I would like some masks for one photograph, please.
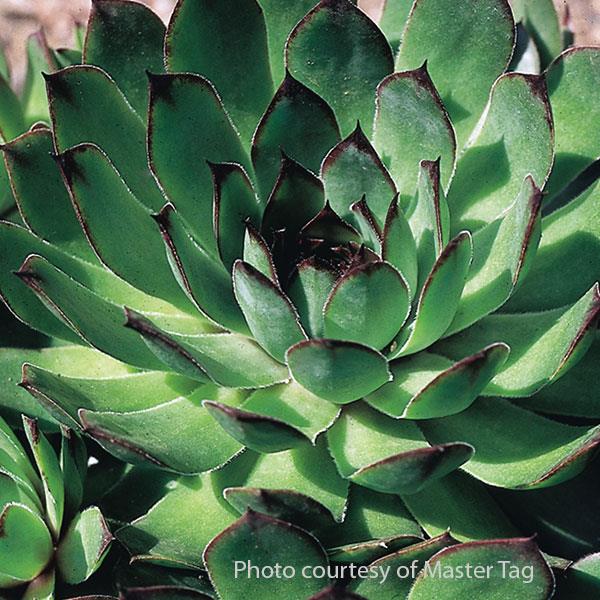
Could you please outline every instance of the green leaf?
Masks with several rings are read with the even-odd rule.
[[[383,355],[373,349],[358,343],[324,339],[314,339],[298,343],[289,349],[286,356],[288,366],[295,380],[302,386],[316,395],[336,404],[345,404],[358,399],[373,391],[391,379],[387,363]]]
[[[375,88],[382,79],[393,71],[393,59],[390,47],[382,33],[369,17],[348,0],[321,0],[298,24],[291,33],[286,43],[286,62],[291,74],[325,99],[335,112],[343,135],[348,135],[358,119],[365,125],[367,134],[371,133],[374,111]]]
[[[93,3],[88,23],[84,47],[83,63],[100,66],[111,75],[138,114],[145,118],[148,105],[148,89],[145,71],[158,72],[163,70],[163,48],[165,33],[165,27],[159,17],[142,4],[124,2],[120,0],[100,0]]]
[[[56,420],[68,427],[77,430],[81,428],[78,416],[79,408],[94,411],[115,411],[124,412],[146,409],[172,400],[183,395],[188,396],[198,387],[198,383],[173,374],[157,372],[140,372],[128,373],[112,369],[106,364],[101,377],[75,376],[65,375],[63,370],[60,374],[25,362],[22,371],[22,380],[20,385],[36,398]],[[37,357],[24,357],[34,361],[44,363],[45,355]],[[96,358],[88,355],[88,359]]]
[[[284,228],[286,239],[292,240],[305,224],[318,214],[324,204],[324,197],[323,184],[314,174],[282,153],[279,172],[278,176],[265,208],[262,224],[262,232],[269,241],[273,238],[273,232]]]
[[[600,145],[598,141],[600,134],[599,120],[600,112],[595,100],[595,91],[600,80],[600,51],[596,48],[572,48],[564,52],[549,68],[546,76],[555,129],[555,149],[556,157],[554,167],[546,189],[550,198],[558,193],[600,156]],[[580,119],[581,114],[588,115],[585,120]]]
[[[523,181],[529,174],[541,189],[544,185],[553,165],[553,122],[545,81],[542,76],[508,73],[497,80],[491,93],[484,120],[457,163],[455,175],[448,193],[448,203],[452,217],[452,230],[456,233],[460,228],[477,229],[493,221],[513,203],[521,188]]]
[[[273,386],[253,392],[242,405],[243,409],[261,415],[278,419],[299,431],[314,444],[318,436],[332,425],[339,413],[339,408],[313,394],[296,383],[292,381],[288,383]]]
[[[244,239],[245,233],[249,225],[257,226],[260,220],[260,207],[252,185],[243,167],[234,163],[226,163],[214,164],[210,163],[214,186],[213,207],[213,218],[215,235],[220,256],[226,269],[230,271],[235,260],[243,257]]]
[[[597,428],[593,429],[565,425],[517,407],[505,400],[497,398],[480,398],[476,403],[458,415],[422,422],[421,426],[428,440],[432,443],[441,444],[458,440],[471,445],[475,448],[474,458],[462,468],[484,483],[500,487],[523,489],[555,485],[575,476],[583,469],[600,441],[600,433]]]
[[[566,574],[566,581],[560,582],[559,587],[560,596],[566,598],[592,598],[600,592],[600,553],[594,553],[580,559],[570,566]]]
[[[416,291],[418,271],[416,243],[408,222],[398,203],[399,198],[395,197],[389,207],[382,235],[381,253],[383,260],[393,265],[402,275],[407,284],[411,300]]]
[[[323,436],[314,446],[306,442],[286,451],[266,454],[247,451],[237,457],[217,473],[220,485],[225,489],[240,488],[247,490],[265,490],[279,499],[278,503],[284,502],[292,514],[308,502],[298,497],[298,493],[309,499],[311,513],[321,513],[316,522],[307,527],[311,532],[323,522],[323,512],[327,513],[326,523],[331,526],[333,519],[338,522],[343,520],[347,500],[348,484],[337,472]],[[291,521],[304,527],[307,523],[306,516],[296,515]],[[295,501],[286,494],[291,492],[297,496]],[[233,505],[243,509],[247,508],[233,501]],[[269,510],[267,513],[277,517],[277,513]],[[226,497],[230,497],[230,492],[226,492]],[[313,467],[319,464],[319,470]]]
[[[422,160],[434,161],[441,158],[441,180],[443,187],[447,188],[454,170],[456,147],[456,137],[450,119],[425,66],[418,69],[393,74],[382,80],[377,89],[376,112],[374,128],[374,145],[389,170],[392,177],[403,196],[412,197],[416,190],[419,165]]]
[[[251,339],[243,335],[225,333],[190,335],[169,334],[141,315],[127,309],[127,326],[137,331],[160,360],[175,371],[199,381],[206,381],[206,376],[222,386],[234,388],[258,388],[280,383],[288,379],[289,375],[285,367],[266,354],[262,348]]]
[[[69,253],[91,262],[96,262],[95,258],[76,215],[59,170],[51,155],[54,149],[51,131],[46,129],[36,129],[25,134],[2,147],[7,168],[17,204],[24,221],[35,234]],[[45,190],[42,195],[40,189]]]
[[[265,240],[255,228],[251,224],[247,224],[244,237],[243,260],[255,268],[264,275],[275,283],[277,283],[278,279],[272,254]]]
[[[55,71],[58,66],[49,47],[43,29],[29,36],[27,43],[27,69],[22,94],[22,104],[24,108],[26,125],[31,125],[39,121],[48,122],[49,118],[48,106],[42,74]]]
[[[171,268],[179,284],[202,314],[218,325],[237,331],[247,332],[241,312],[235,301],[230,275],[219,260],[211,255],[200,245],[195,240],[178,210],[171,204],[166,204],[155,218],[162,234]]]
[[[412,0],[384,0],[382,14],[379,22],[379,26],[384,33],[393,50],[394,55],[397,55],[405,27],[413,4]]]
[[[56,556],[57,566],[62,578],[68,583],[77,584],[87,580],[100,566],[107,553],[113,537],[109,530],[102,514],[97,507],[92,506],[75,516],[64,535],[58,548]]]
[[[484,484],[458,469],[445,477],[432,482],[425,490],[402,497],[411,513],[429,536],[437,536],[449,531],[455,539],[462,541],[485,540],[518,536],[518,531],[508,518]]]
[[[413,289],[413,293],[418,292],[423,286],[426,277],[448,243],[449,239],[450,217],[446,200],[440,181],[440,160],[435,161],[422,161],[419,166],[419,171],[416,194],[406,207],[405,214],[416,245],[419,278]]]
[[[483,542],[471,542],[443,549],[427,562],[429,569],[424,569],[418,576],[408,596],[409,600],[424,600],[434,597],[440,600],[460,600],[475,597],[485,585],[485,598],[491,600],[500,600],[512,597],[526,597],[532,600],[545,600],[554,594],[554,577],[533,539],[515,538],[504,540],[494,540]],[[481,566],[484,579],[469,578],[459,579],[449,579],[437,577],[433,574],[436,568],[443,573],[447,570],[455,573],[460,566],[464,570],[467,564]]]
[[[85,431],[119,459],[138,464],[147,463],[179,473],[188,474],[198,473],[213,469],[227,461],[241,449],[241,445],[214,425],[214,420],[202,405],[202,400],[218,400],[236,405],[240,403],[240,393],[226,388],[218,388],[210,384],[202,387],[187,396],[181,396],[167,402],[145,409],[128,412],[103,412],[79,410],[79,418]]]
[[[94,143],[108,155],[134,195],[150,209],[159,210],[165,200],[149,171],[146,150],[146,128],[143,121],[133,109],[115,83],[104,71],[97,67],[85,65],[66,68],[46,77],[46,82],[56,150],[60,153],[81,143]]]
[[[29,581],[37,577],[44,569],[51,559],[53,551],[53,544],[51,536],[42,518],[23,505],[14,503],[8,503],[0,511],[0,562],[1,566],[0,575],[0,587],[13,587]]]
[[[53,448],[39,428],[35,421],[23,415],[23,426],[43,484],[46,514],[48,521],[49,528],[55,540],[59,539],[64,511],[64,484],[63,477],[59,462]]]
[[[22,600],[53,600],[55,587],[55,575],[54,568],[43,573],[30,582],[25,591]]]
[[[124,321],[122,309],[118,305],[108,302],[74,280],[47,260],[37,255],[30,255],[23,264],[18,272],[19,276],[25,284],[31,288],[49,310],[58,317],[86,341],[100,350],[140,368],[161,369],[161,364],[147,348],[137,335],[123,327]]]
[[[42,490],[42,486],[41,481],[31,464],[28,456],[20,442],[4,419],[0,418],[0,450],[7,459],[7,465],[3,465],[7,468],[10,460],[23,474],[26,480],[29,482],[33,489]]]
[[[116,532],[116,536],[128,549],[132,554],[166,566],[190,569],[199,569],[204,568],[201,557],[202,550],[210,540],[236,519],[236,512],[221,498],[221,490],[217,488],[214,474],[205,474],[201,476],[180,478],[169,485],[169,492],[145,514]],[[203,515],[202,519],[198,519],[199,514]]]
[[[543,195],[529,175],[523,182],[522,189],[511,207],[500,217],[485,227],[477,231],[473,237],[473,259],[463,293],[454,320],[445,335],[452,334],[478,321],[504,304],[509,298],[520,282],[526,279],[528,270],[532,262],[535,264],[535,254],[539,245],[542,232],[540,209]]]
[[[338,215],[352,223],[357,222],[351,210],[351,205],[365,195],[369,207],[373,212],[378,222],[379,226],[383,226],[390,202],[396,193],[396,187],[389,173],[361,128],[358,123],[353,132],[330,151],[321,165],[321,177],[324,183],[326,196],[333,209]]]
[[[543,236],[531,268],[518,290],[506,305],[506,310],[517,312],[545,310],[564,306],[576,302],[600,277],[600,184],[595,184],[577,198],[549,215],[543,218],[542,225]]]
[[[64,494],[65,498],[64,503],[64,519],[69,520],[74,516],[82,504],[85,480],[87,471],[88,454],[85,444],[81,438],[69,429],[63,428],[61,431],[61,443],[59,459],[60,466],[64,483]]]
[[[377,560],[369,565],[370,568],[377,569],[379,573],[384,569],[389,569],[389,574],[384,582],[381,578],[373,579],[362,579],[352,587],[363,597],[369,600],[393,600],[406,597],[417,573],[421,570],[427,560],[446,547],[452,546],[455,542],[449,534],[444,533],[436,537],[414,544]]]
[[[470,406],[480,394],[504,363],[509,353],[509,347],[503,344],[494,344],[456,363],[438,355],[422,352],[393,363],[391,367],[394,379],[380,388],[365,399],[368,404],[387,415],[397,418],[422,419],[436,418],[458,413]]]
[[[266,22],[270,64],[274,83],[277,84],[285,78],[284,49],[289,34],[294,27],[315,4],[315,0],[297,0],[291,4],[285,0],[258,0],[263,11]]]
[[[150,96],[148,150],[150,167],[165,193],[191,228],[199,243],[211,254],[216,253],[213,226],[213,183],[211,170],[207,162],[237,162],[251,172],[248,157],[241,144],[240,139],[211,82],[197,75],[185,73],[172,75],[150,75]],[[182,4],[183,8],[191,6],[193,2],[187,1]]]
[[[4,141],[8,141],[20,135],[26,129],[22,107],[19,99],[11,88],[7,79],[0,75],[0,138]]]
[[[453,358],[458,358],[487,344],[498,341],[506,343],[511,349],[510,356],[500,371],[485,390],[486,395],[517,397],[529,396],[563,375],[583,357],[593,341],[600,308],[600,296],[597,284],[576,303],[570,307],[535,313],[509,314],[496,314],[486,317],[468,329],[441,342],[434,350]]]
[[[234,264],[233,275],[233,281],[236,298],[246,319],[248,326],[254,337],[263,348],[276,360],[283,362],[287,349],[306,337],[300,324],[296,310],[280,288],[249,264],[239,260]]]
[[[539,412],[555,415],[566,415],[587,418],[598,418],[600,414],[600,406],[598,402],[598,387],[597,366],[600,360],[600,342],[596,333],[596,337],[590,348],[579,362],[562,377],[530,397],[514,400],[524,407]]]
[[[317,592],[324,581],[317,578],[304,578],[300,574],[303,567],[320,568],[324,569],[327,565],[327,557],[316,539],[301,529],[287,523],[249,510],[245,515],[211,541],[204,553],[204,560],[215,588],[221,597],[244,600],[257,599],[268,594],[291,600],[302,600]],[[298,572],[294,577],[277,579],[249,578],[247,573],[242,575],[244,584],[240,586],[239,578],[243,568],[248,566],[248,560],[260,569],[277,563],[294,568]],[[237,566],[239,570],[237,580],[234,573]]]
[[[132,194],[104,152],[96,146],[89,144],[81,144],[59,155],[59,162],[81,224],[91,244],[104,264],[116,274],[151,296],[157,296],[188,311],[194,310],[183,292],[176,284],[164,250],[164,244],[148,209]]]
[[[323,309],[329,295],[338,277],[337,273],[326,262],[312,256],[298,264],[296,272],[291,282],[288,292],[291,299],[298,312],[302,325],[311,337],[322,337],[324,333],[324,320]]]
[[[454,317],[465,283],[472,256],[472,243],[470,234],[466,231],[461,233],[448,244],[435,263],[423,285],[414,314],[414,320],[402,330],[392,345],[390,360],[402,356],[413,354],[428,347],[443,335]],[[487,344],[482,344],[479,348]]]
[[[83,55],[82,50],[78,49],[64,48],[58,48],[52,51],[55,60],[59,68],[63,68],[71,66],[80,65],[83,63]]]
[[[457,132],[459,146],[462,147],[479,119],[488,98],[488,91],[496,79],[507,68],[513,50],[514,38],[514,25],[510,8],[506,0],[469,0],[457,3],[453,0],[419,0],[412,8],[403,36],[403,40],[395,65],[397,71],[416,69],[426,62],[433,81],[442,98]],[[456,48],[462,49],[457,55]]]
[[[512,5],[515,21],[521,21],[539,50],[542,68],[545,69],[563,49],[563,43],[561,27],[557,10],[552,0],[513,0]]]
[[[410,308],[407,284],[395,268],[384,261],[368,263],[349,270],[336,282],[327,299],[323,308],[324,334],[327,338],[358,342],[377,349],[385,347],[396,335],[407,318]]]
[[[469,444],[453,442],[437,446],[430,446],[417,426],[413,422],[395,420],[381,414],[363,404],[355,404],[343,410],[340,417],[327,434],[330,449],[338,469],[342,476],[358,484],[380,492],[396,494],[413,493],[425,487],[429,481],[445,476],[470,459],[474,450]]]
[[[224,3],[215,3],[208,0],[180,0],[175,9],[168,28],[165,46],[165,60],[169,72],[191,72],[204,76],[214,84],[228,112],[232,117],[244,141],[248,142],[271,97],[273,89],[269,61],[265,21],[259,4],[254,0],[238,0],[234,11]]]
[[[542,70],[539,52],[534,41],[525,27],[520,21],[516,25],[516,40],[515,49],[508,70],[511,71],[529,74],[539,74]]]
[[[340,138],[339,130],[334,113],[324,100],[286,72],[285,77],[260,122],[252,140],[252,161],[256,172],[261,196],[267,198],[278,175],[282,150],[288,156],[314,172],[318,172],[323,158],[329,150],[339,142]]]
[[[224,430],[241,444],[255,451],[265,453],[278,452],[295,447],[304,441],[304,437],[298,430],[281,420],[212,401],[206,401],[202,404]]]

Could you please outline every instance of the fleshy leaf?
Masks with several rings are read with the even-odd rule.
[[[420,290],[430,270],[443,251],[449,241],[450,215],[440,180],[440,160],[436,161],[421,161],[420,166],[416,194],[405,210],[405,214],[416,245],[419,280],[418,285],[414,289],[415,293]]]
[[[235,301],[231,279],[228,272],[220,262],[195,241],[178,210],[171,204],[166,204],[155,218],[162,234],[171,268],[180,286],[203,314],[216,324],[236,331],[247,332],[241,312]]]
[[[53,549],[53,544],[51,536],[42,518],[23,505],[14,503],[8,503],[0,511],[0,586],[5,587],[12,587],[25,583],[38,576],[44,569],[52,557]],[[28,543],[23,543],[25,539]]]
[[[408,17],[410,13],[412,5],[412,0],[384,0],[382,14],[379,22],[379,26],[386,36],[387,39],[390,44],[395,55],[397,54]]]
[[[46,82],[56,150],[60,153],[81,143],[94,143],[107,154],[135,196],[150,209],[157,210],[164,204],[164,199],[149,170],[146,152],[146,129],[142,120],[132,108],[113,80],[100,68],[89,65],[80,65],[63,69],[46,77]]]
[[[4,141],[10,140],[21,134],[25,129],[25,124],[23,110],[19,100],[6,78],[0,75],[0,138]]]
[[[279,419],[250,412],[246,410],[211,401],[205,401],[203,405],[224,430],[232,437],[248,448],[264,453],[278,452],[292,448],[304,441],[304,437],[298,430]]]
[[[23,415],[23,425],[43,484],[46,513],[49,523],[49,527],[55,540],[59,538],[64,512],[64,485],[62,473],[57,457],[51,445],[39,428],[35,421]]]
[[[211,541],[204,553],[204,561],[207,566],[211,579],[219,595],[234,600],[256,600],[268,594],[283,598],[305,598],[317,592],[324,582],[316,578],[304,578],[299,576],[278,579],[244,578],[244,585],[240,586],[234,574],[235,566],[247,565],[249,560],[259,568],[277,563],[289,566],[300,572],[307,564],[314,568],[327,566],[327,557],[316,539],[304,531],[288,523],[249,510],[245,515]]]
[[[206,79],[197,75],[183,73],[172,75],[151,75],[148,144],[148,154],[151,168],[162,189],[191,228],[200,243],[211,254],[215,252],[213,225],[213,185],[211,171],[207,162],[236,162],[249,169],[249,159],[213,85]],[[194,2],[186,1],[183,6],[192,6]]]
[[[303,433],[314,444],[319,434],[328,429],[336,418],[339,412],[338,407],[316,396],[293,381],[289,383],[272,386],[252,393],[242,406],[244,410],[252,411],[254,413],[274,418],[279,419]]]
[[[472,256],[472,246],[471,237],[468,232],[462,232],[448,244],[437,260],[423,285],[415,311],[414,320],[401,332],[392,345],[390,359],[415,353],[429,346],[443,335],[452,321],[456,311],[465,283]]]
[[[268,278],[277,284],[278,280],[272,254],[265,240],[255,228],[248,224],[244,238],[243,260],[255,268]]]
[[[532,263],[540,240],[542,231],[540,209],[543,195],[530,176],[524,182],[521,191],[513,204],[500,218],[476,232],[473,238],[473,260],[456,315],[446,335],[459,331],[474,323],[503,305],[521,281],[526,278],[528,269]]]
[[[43,30],[39,30],[27,39],[27,69],[22,94],[22,103],[24,107],[26,124],[30,125],[40,121],[48,122],[49,118],[48,107],[43,81],[40,77],[41,73],[54,72],[58,67],[56,60],[52,54]]]
[[[138,114],[145,118],[148,105],[148,89],[145,71],[160,72],[163,68],[163,48],[165,33],[165,27],[159,17],[146,7],[136,2],[124,2],[120,0],[96,0],[92,4],[84,46],[83,62],[101,67],[111,75]]]
[[[362,579],[352,587],[365,598],[369,600],[394,600],[399,597],[403,598],[407,596],[416,575],[422,568],[427,560],[441,550],[456,543],[449,534],[445,533],[436,537],[412,545],[377,560],[369,565],[370,568],[379,570],[388,569],[389,574],[384,582],[379,578],[374,580]],[[405,572],[411,574],[406,577],[398,577],[401,573],[403,576]]]
[[[324,320],[323,309],[326,301],[338,277],[337,273],[326,263],[315,258],[309,258],[300,263],[290,285],[289,295],[298,311],[300,319],[306,331],[313,337],[322,337],[324,333]]]
[[[397,197],[395,197],[390,205],[386,218],[382,236],[383,236],[381,251],[383,259],[391,264],[401,273],[407,284],[411,300],[417,289],[418,268],[416,243],[406,217],[399,206]]]
[[[430,447],[417,425],[409,421],[398,421],[383,415],[364,405],[356,404],[345,409],[336,423],[327,434],[330,449],[341,475],[358,484],[380,492],[398,494],[413,493],[425,487],[429,481],[445,476],[470,459],[473,454],[473,447],[460,441]]]
[[[506,343],[511,349],[511,353],[504,366],[485,390],[485,395],[520,397],[531,395],[564,374],[582,358],[590,346],[595,336],[594,332],[600,311],[600,295],[597,284],[571,307],[536,313],[508,314],[497,314],[486,317],[468,329],[441,342],[434,350],[453,358],[458,358],[487,344],[499,341]]]
[[[453,174],[456,150],[456,139],[453,127],[445,108],[429,75],[426,65],[416,70],[392,74],[381,82],[377,89],[377,97],[374,138],[374,145],[383,160],[402,195],[410,198],[415,194],[420,162],[424,160],[433,161],[441,159],[441,184],[446,189]]]
[[[284,50],[287,39],[291,31],[307,12],[315,6],[315,0],[296,0],[292,3],[282,0],[258,0],[263,10],[267,28],[267,36],[271,69],[274,83],[278,84],[283,81],[285,75],[284,56]]]
[[[229,272],[236,259],[243,258],[244,237],[248,224],[257,226],[260,218],[260,208],[252,184],[243,168],[235,163],[226,163],[214,164],[210,163],[214,187],[213,204],[213,224],[219,253],[225,267]]]
[[[203,400],[219,400],[237,405],[244,394],[224,388],[217,388],[210,384],[201,387],[187,397],[181,397],[150,408],[129,412],[97,412],[83,409],[79,411],[79,418],[86,432],[97,440],[105,449],[124,461],[140,464],[150,464],[176,472],[186,474],[200,473],[214,468],[226,462],[241,449],[241,445],[214,425],[214,421],[206,409],[201,406]]]
[[[62,428],[61,433],[59,462],[64,483],[64,516],[65,522],[73,517],[79,509],[82,503],[83,497],[83,488],[87,471],[88,454],[85,444],[81,438],[69,429]]]
[[[352,133],[331,150],[324,160],[321,169],[321,177],[324,183],[326,196],[335,212],[343,218],[354,223],[355,219],[350,207],[356,201],[365,195],[367,204],[374,214],[380,226],[383,226],[390,202],[396,192],[396,187],[388,171],[358,124]]]
[[[499,506],[485,485],[460,470],[457,470],[443,478],[433,482],[424,490],[413,494],[403,496],[403,500],[413,515],[429,536],[438,536],[449,530],[453,537],[461,541],[481,540],[516,536],[519,532]]]
[[[345,404],[358,399],[373,391],[391,379],[387,363],[383,355],[371,348],[357,343],[324,339],[314,339],[301,342],[291,347],[286,356],[289,368],[294,378],[299,384],[318,396],[337,404]]]
[[[63,580],[71,584],[77,584],[87,580],[100,566],[106,555],[110,544],[113,538],[102,514],[97,507],[92,506],[75,516],[65,533],[58,547],[56,556],[57,566]]]
[[[600,129],[598,125],[600,118],[600,110],[594,98],[600,78],[600,51],[596,47],[589,48],[572,48],[564,52],[549,68],[546,76],[556,135],[555,151],[556,157],[554,167],[547,188],[547,193],[551,197],[558,193],[600,156]],[[586,119],[579,118],[581,114],[586,114]]]
[[[342,521],[347,501],[348,483],[337,471],[326,444],[324,437],[321,437],[314,446],[306,441],[287,451],[265,454],[248,451],[237,457],[218,472],[219,484],[226,489],[262,490],[273,494],[286,504],[291,515],[307,503],[297,496],[295,500],[285,495],[289,492],[300,494],[312,500],[311,513],[328,513],[326,520],[330,526],[334,521]],[[307,525],[306,518],[297,514],[292,521],[303,526]],[[321,514],[318,521],[308,527],[310,532],[323,523],[323,514]],[[277,513],[268,511],[271,516],[277,516]],[[319,465],[319,469],[314,468],[315,463]]]
[[[221,490],[215,485],[214,474],[205,474],[200,476],[180,478],[169,485],[169,490],[147,513],[116,532],[116,536],[134,556],[141,556],[152,562],[169,566],[196,570],[204,568],[201,558],[201,552],[211,539],[236,519],[236,512],[221,498]],[[198,519],[199,514],[203,515],[202,519]]]
[[[279,173],[276,181],[265,208],[262,225],[262,231],[267,239],[271,240],[275,231],[285,228],[285,237],[291,240],[296,233],[320,211],[324,203],[323,185],[317,177],[297,162],[282,154]]]
[[[127,310],[127,326],[138,332],[158,358],[173,370],[196,380],[205,381],[207,376],[220,385],[233,388],[259,388],[283,382],[289,378],[287,370],[272,358],[253,340],[243,335],[225,333],[191,335],[169,334],[149,320],[131,310]]]
[[[559,585],[560,595],[566,598],[592,598],[600,593],[600,553],[594,553],[580,559],[571,565],[566,574],[566,581],[562,581]]]
[[[492,222],[510,206],[519,193],[523,180],[530,174],[538,186],[543,188],[553,163],[553,122],[545,81],[542,76],[508,73],[497,80],[493,87],[483,120],[457,164],[454,178],[448,193],[448,203],[452,217],[452,232],[466,227],[473,230]]]
[[[396,418],[425,419],[441,417],[461,412],[473,403],[504,363],[510,350],[505,344],[494,344],[456,363],[437,355],[423,352],[391,364],[394,380],[383,386],[365,399],[371,406],[388,415]]]
[[[463,466],[464,470],[483,482],[500,487],[523,489],[555,485],[575,476],[583,469],[600,442],[600,432],[595,429],[565,425],[517,407],[505,400],[497,398],[480,398],[476,403],[458,415],[422,422],[421,426],[429,442],[439,444],[459,440],[472,445],[476,451],[470,462]]]
[[[513,50],[514,38],[514,25],[510,8],[507,0],[470,0],[458,2],[451,0],[419,0],[412,8],[403,36],[403,41],[396,59],[396,70],[416,69],[426,61],[433,81],[442,98],[457,131],[458,142],[461,148],[475,126],[484,108],[490,88],[495,80],[507,68]],[[457,56],[456,48],[462,49]]]
[[[86,260],[95,262],[95,258],[74,211],[60,172],[51,156],[53,146],[52,133],[44,128],[28,132],[2,147],[6,164],[17,204],[27,226],[38,236]],[[44,194],[40,194],[40,186],[43,186]]]
[[[234,11],[225,3],[206,0],[180,0],[175,9],[168,28],[165,46],[165,60],[169,72],[191,72],[204,76],[214,84],[228,112],[232,117],[244,141],[249,141],[271,97],[273,86],[269,62],[266,27],[261,8],[255,0],[238,0]]]
[[[440,600],[461,600],[474,597],[481,590],[482,582],[472,578],[459,581],[455,579],[441,579],[434,576],[436,565],[443,573],[445,569],[452,571],[467,564],[474,565],[492,565],[485,580],[485,596],[490,600],[499,600],[511,597],[526,596],[532,600],[545,600],[552,595],[554,588],[554,576],[532,539],[515,538],[480,542],[470,542],[443,549],[427,562],[429,569],[422,570],[415,581],[408,596],[408,600],[423,600],[433,597]],[[523,569],[527,569],[527,575],[523,575]],[[513,573],[513,577],[509,577],[508,572]]]
[[[134,332],[129,331],[123,327],[124,320],[122,310],[118,305],[108,302],[71,278],[44,258],[36,255],[32,255],[26,259],[18,273],[23,282],[31,288],[49,310],[64,322],[86,341],[95,347],[119,359],[142,368],[161,369],[161,364]]]
[[[49,569],[30,582],[25,591],[22,600],[54,600],[54,594],[56,579],[54,569]]]
[[[407,317],[410,309],[409,302],[409,294],[406,283],[395,268],[384,262],[373,262],[352,269],[338,279],[323,308],[324,324],[324,334],[327,338],[358,342],[379,349],[386,346],[397,334]]]
[[[187,310],[194,310],[182,291],[176,284],[164,250],[164,244],[148,209],[134,197],[106,155],[96,146],[83,143],[58,156],[59,161],[79,218],[89,241],[105,265],[134,286],[153,296],[158,296]]]
[[[348,135],[358,119],[365,125],[367,134],[371,134],[374,111],[375,86],[385,77],[393,71],[393,59],[391,50],[383,34],[370,18],[348,0],[321,0],[296,26],[289,36],[286,46],[286,62],[291,74],[325,99],[335,112],[343,135]]]
[[[300,323],[295,309],[285,294],[271,281],[252,266],[242,261],[236,261],[233,273],[234,288],[237,300],[243,312],[251,332],[260,345],[272,356],[277,360],[283,362],[287,349],[306,337]]]
[[[332,110],[322,98],[287,73],[257,128],[252,141],[252,160],[256,173],[262,198],[267,198],[279,173],[281,151],[313,172],[318,172],[323,158],[328,151],[339,142],[340,136],[338,126]]]
[[[600,195],[600,184],[596,184],[566,205],[543,218],[542,223],[543,236],[531,268],[518,290],[506,305],[506,310],[513,312],[535,311],[561,307],[574,302],[600,278]]]

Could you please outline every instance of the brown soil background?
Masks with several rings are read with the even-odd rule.
[[[86,23],[91,0],[0,0],[0,43],[5,50],[12,68],[14,82],[18,87],[22,81],[24,70],[24,49],[26,38],[43,26],[51,45],[55,47],[68,46],[72,44],[72,28],[74,22]],[[600,0],[554,0],[563,16],[567,8],[571,18],[571,27],[576,36],[576,42],[580,44],[600,44]],[[175,0],[140,0],[155,10],[166,22],[175,4]],[[359,4],[374,18],[378,16],[381,0],[359,0]]]

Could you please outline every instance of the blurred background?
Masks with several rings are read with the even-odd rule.
[[[86,23],[91,0],[0,0],[0,43],[7,54],[12,70],[15,86],[19,86],[24,76],[24,50],[26,37],[43,26],[52,47],[68,46],[72,44],[72,22]],[[571,28],[575,33],[576,42],[580,44],[600,44],[600,0],[554,0],[563,18],[569,18]],[[140,0],[154,9],[166,22],[175,4],[175,0]],[[376,20],[379,16],[382,0],[359,0],[359,4]]]

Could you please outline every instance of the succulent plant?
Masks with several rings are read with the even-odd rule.
[[[27,325],[58,341],[52,348],[0,351],[4,382],[2,413],[15,427],[24,412],[52,436],[61,425],[99,444],[93,494],[133,564],[150,569],[152,585],[106,576],[131,598],[219,597],[226,600],[268,598],[550,598],[558,581],[574,599],[599,588],[598,554],[568,563],[598,550],[596,449],[600,441],[597,365],[600,261],[599,188],[592,177],[600,149],[600,49],[562,47],[562,35],[551,1],[523,0],[514,6],[519,28],[506,0],[388,0],[380,28],[351,1],[179,0],[167,29],[151,11],[133,1],[95,0],[80,64],[46,74],[50,121],[3,145],[6,166],[24,224],[0,223],[0,292],[8,308]],[[431,573],[470,565],[493,565],[488,578],[443,578]],[[192,586],[188,575],[207,571],[210,583]]]
[[[23,417],[24,428],[34,462],[4,420],[0,419],[0,589],[26,587],[21,598],[28,600],[53,599],[56,579],[71,584],[79,584],[88,579],[99,567],[107,553],[112,537],[100,510],[92,505],[80,511],[87,464],[87,453],[84,445],[75,434],[65,431],[62,438],[59,456],[33,419]]]

